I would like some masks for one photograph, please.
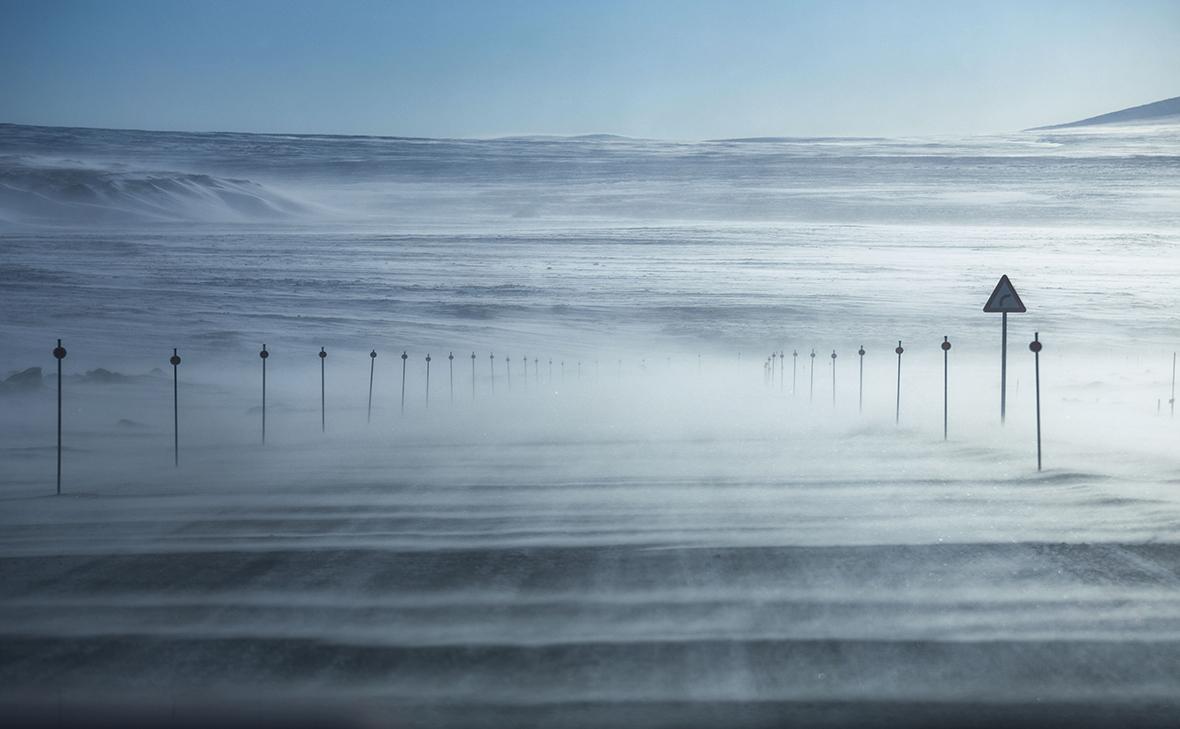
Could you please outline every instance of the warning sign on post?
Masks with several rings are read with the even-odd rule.
[[[1025,313],[1026,309],[1014,287],[1006,275],[1002,275],[982,311],[989,313]]]

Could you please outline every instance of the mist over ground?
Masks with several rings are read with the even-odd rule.
[[[1170,406],[1180,270],[1180,126],[1078,128],[961,139],[790,139],[671,142],[604,137],[453,140],[141,132],[0,126],[0,378],[1,704],[14,715],[197,720],[223,710],[240,717],[292,719],[290,710],[355,723],[724,726],[891,724],[890,716],[943,724],[968,714],[987,724],[1064,720],[1075,725],[1162,724],[1174,716],[1180,652],[1177,425]],[[1000,274],[1009,274],[1029,310],[1009,317],[1007,424],[999,425],[999,316],[980,311]],[[63,494],[56,497],[56,339],[65,343]],[[1039,331],[1045,470],[1037,472],[1032,334]],[[180,467],[173,467],[172,348],[179,348]],[[943,336],[949,336],[948,440],[943,441]],[[262,444],[261,344],[267,344],[266,444]]]

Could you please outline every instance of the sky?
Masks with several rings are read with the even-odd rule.
[[[441,137],[601,133],[674,139],[758,136],[977,134],[1063,122],[1180,95],[1180,0],[935,2],[832,0],[827,2],[654,0],[446,2],[255,0],[183,2],[171,0],[0,0],[0,122],[168,130],[365,134]]]

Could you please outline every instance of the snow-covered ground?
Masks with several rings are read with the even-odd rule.
[[[813,724],[974,715],[994,720],[1159,721],[1174,715],[1180,660],[1180,426],[1169,410],[1173,351],[1180,346],[1180,128],[1155,125],[950,139],[800,139],[682,143],[613,139],[416,140],[55,130],[0,125],[0,375],[41,366],[45,382],[0,390],[0,704],[8,710],[188,715],[220,705],[270,715],[286,710],[422,724],[764,725],[787,717]],[[1008,422],[999,425],[999,317],[980,310],[1000,273],[1010,275],[1030,311],[1010,317]],[[54,492],[56,393],[51,349],[65,342],[63,496]],[[1040,331],[1045,471],[1036,471],[1032,333]],[[173,468],[171,348],[180,349],[180,465]],[[949,440],[943,441],[943,336],[950,336]],[[267,444],[261,445],[261,343],[267,343]],[[325,347],[325,432],[321,432],[319,347]],[[375,350],[372,422],[367,416],[371,349]],[[898,418],[896,342],[904,343]],[[863,408],[857,347],[865,346]]]

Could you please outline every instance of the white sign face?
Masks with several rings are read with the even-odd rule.
[[[1002,275],[991,295],[983,308],[983,312],[994,313],[1025,313],[1026,309],[1014,287],[1006,275]]]

